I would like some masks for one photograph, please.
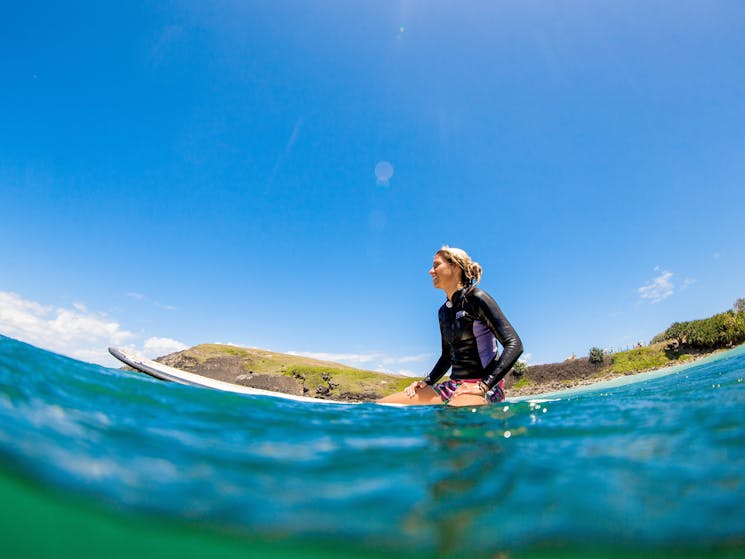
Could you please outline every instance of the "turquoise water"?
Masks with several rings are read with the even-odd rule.
[[[3,500],[1,547],[26,556],[65,556],[50,540],[75,557],[100,555],[101,548],[128,556],[158,549],[158,555],[242,557],[271,551],[278,556],[443,556],[447,557],[538,556],[742,556],[745,549],[745,346],[660,378],[570,395],[539,403],[526,401],[479,409],[393,408],[372,405],[330,406],[230,394],[160,382],[139,374],[82,363],[0,336],[0,496]]]

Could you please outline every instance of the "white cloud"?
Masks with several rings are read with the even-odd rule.
[[[101,358],[106,357],[106,345],[120,345],[135,337],[134,333],[124,329],[120,325],[103,314],[89,311],[80,303],[73,304],[73,308],[55,307],[24,299],[20,295],[10,292],[0,292],[0,332],[6,335],[40,347],[80,359],[101,362]]]
[[[394,358],[387,358],[383,363],[392,364],[403,364],[415,362],[419,362],[431,360],[434,356],[430,353],[423,353],[419,354]]]
[[[383,358],[382,354],[365,354],[345,353],[311,352],[287,351],[286,353],[290,355],[302,356],[320,360],[338,362],[348,364],[359,365]]]
[[[661,272],[658,276],[654,278],[644,286],[638,288],[638,292],[641,298],[650,300],[654,304],[659,302],[673,295],[675,287],[672,281],[674,273],[662,270],[656,266],[655,271]]]
[[[392,370],[382,366],[378,366],[375,371],[380,373],[391,374],[409,377],[421,378],[425,376],[428,371],[413,371],[405,369],[396,370]]]
[[[120,324],[103,313],[90,310],[82,302],[76,302],[67,307],[48,305],[26,299],[16,293],[0,291],[0,333],[36,346],[85,361],[110,366],[119,366],[118,362],[108,354],[107,347],[116,346],[152,358],[183,350],[189,346],[178,340],[164,337],[152,336],[143,340],[143,335],[123,328]],[[292,355],[302,355],[321,360],[345,363],[351,366],[410,376],[421,376],[428,371],[434,356],[428,353],[400,356],[392,356],[379,352],[356,353],[306,352],[288,351]],[[422,362],[422,370],[414,371],[397,366]],[[149,301],[146,296],[129,292],[126,296],[136,300]]]
[[[288,351],[287,355],[298,355],[304,357],[309,357],[312,359],[319,359],[322,361],[337,361],[341,363],[353,363],[357,364],[364,363],[371,361],[375,358],[374,355],[358,353],[329,353],[322,351]]]
[[[156,356],[184,349],[186,345],[176,340],[166,338],[150,337],[140,349],[133,342],[141,336],[126,329],[103,313],[88,310],[84,304],[77,302],[70,308],[47,305],[25,299],[17,293],[0,291],[0,333],[45,349],[85,361],[111,366],[117,363],[108,353],[107,348],[111,346],[124,347],[148,356]]]
[[[144,341],[143,350],[144,355],[151,358],[162,356],[187,349],[187,345],[175,339],[159,337],[151,337]]]
[[[303,352],[296,351],[287,351],[286,353],[292,355],[303,356],[325,361],[339,362],[350,366],[364,368],[381,372],[411,376],[423,376],[423,371],[415,372],[405,369],[397,369],[395,365],[401,365],[429,361],[433,359],[432,354],[427,353],[405,356],[390,356],[380,352],[360,353]]]

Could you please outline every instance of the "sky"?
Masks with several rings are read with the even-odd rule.
[[[440,349],[437,310],[445,298],[427,276],[434,253],[442,244],[463,248],[484,267],[481,287],[494,297],[521,336],[529,365],[585,355],[592,346],[618,350],[650,339],[673,322],[703,318],[725,310],[745,294],[745,251],[742,232],[745,178],[745,4],[737,1],[355,1],[254,1],[174,2],[22,2],[4,6],[0,33],[0,333],[86,361],[116,366],[106,346],[126,347],[152,357],[202,343],[227,343],[331,359],[368,369],[423,375],[432,368]]]

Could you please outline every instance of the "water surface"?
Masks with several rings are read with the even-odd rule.
[[[476,409],[392,408],[370,404],[330,406],[224,393],[157,381],[144,375],[82,363],[0,336],[0,494],[3,498],[0,545],[20,557],[99,556],[257,557],[272,553],[280,557],[400,557],[589,556],[745,556],[745,347],[660,377],[624,385],[568,394],[544,402],[523,401]]]

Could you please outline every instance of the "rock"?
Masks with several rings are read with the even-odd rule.
[[[234,382],[237,376],[244,374],[243,361],[240,357],[227,355],[227,356],[214,357],[207,359],[200,363],[197,359],[181,353],[175,353],[155,360],[159,362],[185,371],[190,372],[225,382]]]
[[[365,391],[360,393],[354,392],[343,392],[339,394],[338,399],[345,401],[362,402],[370,402],[375,401],[381,398],[383,395],[372,391]]]
[[[235,383],[240,385],[259,389],[285,393],[295,395],[304,395],[303,386],[294,379],[283,375],[254,373],[249,375],[245,374],[239,376],[235,378]]]

